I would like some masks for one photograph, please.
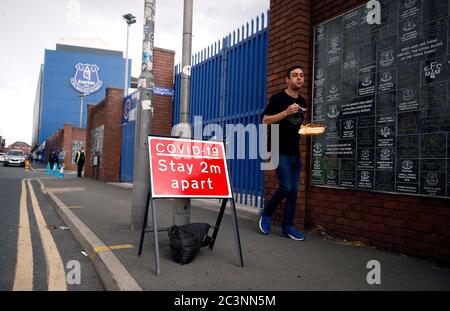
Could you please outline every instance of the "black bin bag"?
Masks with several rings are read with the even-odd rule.
[[[211,227],[208,223],[192,223],[186,225],[178,226],[174,225],[169,228],[168,233],[170,241],[170,248],[174,261],[181,264],[188,264],[195,258],[201,247],[209,245],[211,239],[208,235],[208,232]]]

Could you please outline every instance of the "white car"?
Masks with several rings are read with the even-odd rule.
[[[5,153],[0,153],[0,162],[4,162],[5,160]]]
[[[7,152],[5,156],[4,166],[25,166],[25,157],[24,153],[20,150],[11,150]]]

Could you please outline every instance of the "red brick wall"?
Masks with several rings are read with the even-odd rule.
[[[47,137],[45,148],[45,153],[44,157],[46,162],[48,162],[51,151],[57,152],[62,144],[63,144],[63,136],[64,131],[63,129],[59,129],[58,131],[48,138]]]
[[[64,124],[64,127],[48,138],[46,142],[45,157],[47,162],[51,150],[58,152],[61,145],[66,152],[65,163],[65,170],[76,170],[76,164],[72,164],[72,144],[74,140],[81,141],[85,141],[86,135],[86,130],[83,128],[75,128],[70,124]]]
[[[24,143],[15,143],[13,144],[8,146],[7,151],[14,150],[20,150],[25,154],[30,154],[31,150],[31,147],[28,145]]]
[[[119,181],[120,177],[122,130],[121,124],[123,105],[123,90],[114,88],[107,88],[105,99],[97,105],[88,105],[87,127],[86,140],[86,151],[85,176],[94,178],[110,182]],[[173,88],[173,80],[174,56],[175,52],[158,48],[154,48],[154,68],[153,72],[156,86],[169,88]],[[154,111],[153,122],[153,133],[159,135],[170,135],[172,124],[172,97],[160,96],[153,96]],[[101,164],[97,167],[93,167],[92,139],[92,135],[91,131],[104,124],[103,150],[99,160]]]
[[[123,89],[111,88],[107,88],[105,99],[97,105],[88,105],[86,144],[86,160],[84,168],[85,176],[98,179],[103,181],[114,182],[118,182],[120,177],[121,135],[121,123],[123,104]],[[93,159],[94,155],[92,151],[93,143],[92,130],[103,125],[103,140],[102,151],[99,158],[99,166],[93,167]]]
[[[73,141],[86,141],[86,129],[82,128],[75,128],[70,124],[65,124],[63,132],[63,147],[66,152],[65,161],[65,170],[71,170],[75,171],[77,169],[77,165],[74,163],[72,163],[72,149]]]
[[[296,223],[300,225],[305,224],[310,228],[319,225],[338,237],[360,241],[379,248],[416,256],[447,260],[450,256],[450,200],[391,194],[386,194],[314,187],[309,186],[309,161],[310,139],[302,138],[301,145],[302,165],[301,185],[297,205]],[[307,99],[309,111],[311,107],[311,99],[313,26],[343,13],[367,2],[360,0],[300,0],[296,1],[272,0],[269,41],[268,78],[268,97],[277,91],[284,88],[283,79],[284,71],[290,66],[297,63],[303,66],[306,76],[306,80],[303,90],[303,96]],[[265,172],[265,199],[269,199],[277,185],[274,172]],[[279,222],[282,216],[279,211],[275,218]],[[311,120],[308,113],[305,120]]]
[[[156,86],[168,88],[173,88],[174,64],[174,60],[175,52],[158,48],[154,48],[154,68],[153,72]],[[173,98],[165,96],[154,96],[153,100],[154,104],[154,116],[152,124],[152,133],[158,135],[164,135],[168,136],[171,134],[172,122],[172,104]]]
[[[311,105],[311,90],[312,56],[312,30],[310,22],[311,14],[310,1],[306,0],[294,1],[282,0],[272,1],[270,5],[271,14],[270,19],[268,57],[267,99],[275,93],[286,88],[284,80],[286,70],[291,66],[295,64],[301,65],[305,74],[305,83],[302,89],[302,95],[306,100],[308,104],[308,111],[305,119],[310,119],[309,113]],[[305,151],[309,150],[307,139],[301,139],[301,159],[302,163],[301,180],[297,202],[296,215],[295,223],[300,227],[304,226],[305,204],[306,200],[305,193],[305,180],[308,170],[309,154]],[[266,202],[275,191],[278,186],[275,171],[266,171],[264,179],[265,183],[265,198]],[[282,219],[282,209],[278,209],[274,217],[275,224],[280,224]],[[284,201],[280,205],[284,207]]]

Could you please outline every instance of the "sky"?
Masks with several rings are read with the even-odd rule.
[[[45,49],[54,49],[60,38],[100,38],[110,50],[126,51],[126,24],[121,15],[131,13],[137,17],[137,22],[130,27],[129,48],[129,58],[133,61],[132,76],[139,77],[141,57],[143,33],[144,0],[21,0],[0,0],[0,136],[6,139],[6,145],[19,141],[31,143],[33,111],[40,66],[43,62]],[[194,0],[192,53],[194,53],[210,45],[247,22],[269,9],[270,0]],[[183,0],[156,0],[155,27],[155,46],[176,51],[175,60],[178,64],[181,60],[183,21]]]

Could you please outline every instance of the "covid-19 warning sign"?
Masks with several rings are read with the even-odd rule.
[[[232,194],[225,155],[224,144],[220,142],[172,138],[156,137],[150,136],[148,137],[151,182],[152,194],[152,198],[173,198],[184,197],[191,198],[195,197],[228,198],[232,198]]]

